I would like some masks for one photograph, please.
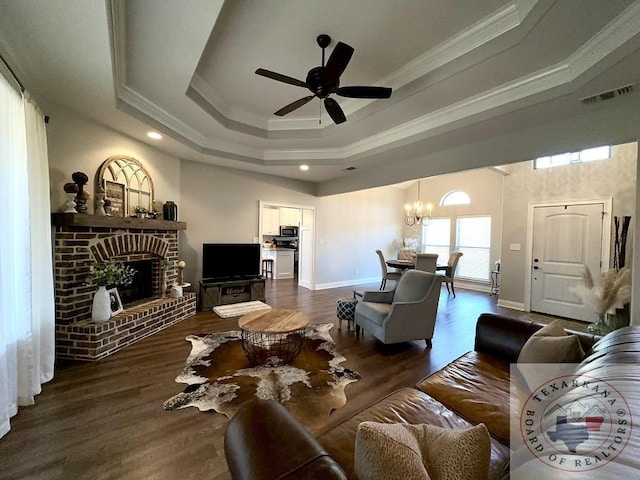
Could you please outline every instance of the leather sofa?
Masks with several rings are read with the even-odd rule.
[[[353,478],[355,440],[358,426],[363,421],[418,424],[425,423],[450,428],[466,428],[481,422],[486,425],[491,436],[491,452],[490,475],[492,479],[509,479],[510,448],[509,443],[509,419],[510,396],[509,365],[516,362],[520,351],[530,336],[544,326],[540,323],[496,314],[481,314],[477,323],[474,349],[422,380],[416,385],[395,391],[337,425],[320,432],[315,439],[277,402],[255,401],[244,406],[229,423],[225,435],[225,453],[232,479],[336,479]],[[581,364],[581,368],[596,368],[607,361],[637,363],[640,359],[640,327],[628,327],[611,333],[594,344],[599,339],[584,333],[567,331],[578,336],[587,357]]]

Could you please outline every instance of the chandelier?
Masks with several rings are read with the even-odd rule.
[[[421,224],[425,227],[430,222],[432,214],[432,205],[427,203],[425,207],[420,199],[420,181],[418,181],[418,196],[416,201],[412,204],[405,204],[405,214],[404,221],[408,226],[412,226],[416,224]]]

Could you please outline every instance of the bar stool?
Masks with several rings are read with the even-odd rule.
[[[262,276],[268,279],[268,275],[271,275],[271,279],[273,279],[273,268],[274,260],[270,258],[264,258],[266,259],[262,259]]]

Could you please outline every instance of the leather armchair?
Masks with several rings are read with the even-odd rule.
[[[345,472],[308,431],[277,401],[255,399],[242,406],[227,425],[224,437],[224,451],[232,480],[348,480]]]
[[[355,319],[356,329],[362,328],[384,343],[389,344],[417,340],[425,340],[428,347],[431,347],[440,292],[441,277],[432,273],[413,270],[409,270],[404,273],[393,291],[365,291],[362,298],[355,307]]]

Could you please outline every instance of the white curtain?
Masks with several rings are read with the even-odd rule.
[[[48,168],[46,137],[43,116],[27,95],[22,95],[12,88],[4,77],[0,74],[0,438],[10,430],[10,418],[16,414],[19,406],[34,404],[34,398],[41,390],[41,384],[53,378],[55,313],[54,308]]]

